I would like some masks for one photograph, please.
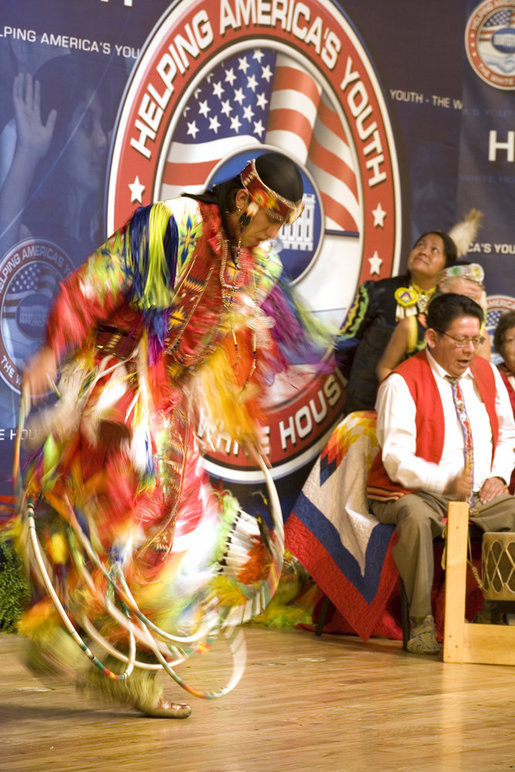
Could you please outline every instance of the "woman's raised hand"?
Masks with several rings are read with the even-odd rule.
[[[13,97],[17,137],[17,150],[29,153],[32,161],[37,164],[48,152],[56,124],[57,113],[54,108],[49,113],[46,123],[42,123],[41,108],[40,83],[29,74],[20,73],[14,78]]]

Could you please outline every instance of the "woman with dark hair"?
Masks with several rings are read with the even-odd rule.
[[[344,373],[348,378],[344,408],[345,413],[361,410],[374,410],[378,381],[375,369],[392,335],[397,322],[406,317],[424,312],[436,288],[439,274],[442,269],[456,262],[457,250],[453,239],[446,233],[437,230],[422,234],[413,247],[408,257],[406,274],[377,281],[367,280],[359,288],[341,329],[341,356],[346,357],[346,351],[351,351],[352,365]]]
[[[412,316],[406,317],[397,324],[388,344],[379,361],[376,370],[379,383],[402,361],[425,347],[426,315],[421,313],[416,317]],[[482,329],[483,333],[486,321],[486,295],[483,283],[484,275],[483,269],[479,264],[460,261],[440,271],[435,297],[442,293],[452,293],[465,295],[481,305],[484,310],[485,317]],[[490,359],[490,340],[487,334],[484,341],[478,349],[477,354],[486,358]]]
[[[211,490],[201,463],[200,426],[204,443],[214,445],[229,434],[247,454],[260,460],[259,393],[276,373],[300,355],[319,361],[324,348],[305,332],[294,300],[278,282],[281,266],[270,244],[285,223],[292,223],[302,212],[303,179],[292,160],[278,153],[269,153],[250,161],[238,176],[197,197],[186,196],[141,208],[64,282],[48,321],[46,344],[26,368],[23,389],[35,397],[56,382],[60,397],[56,406],[36,415],[29,428],[40,444],[24,476],[25,499],[36,502],[37,528],[48,549],[46,559],[56,587],[61,587],[68,615],[83,629],[101,628],[104,637],[128,650],[127,632],[107,611],[101,600],[109,590],[105,579],[116,571],[115,589],[124,581],[131,587],[121,595],[130,615],[135,607],[161,631],[195,640],[181,655],[196,652],[225,625],[258,614],[276,588],[282,559],[281,522],[270,532],[264,523],[243,513],[232,495]],[[155,672],[142,669],[123,682],[107,678],[88,664],[87,681],[146,714],[177,718],[189,716],[190,706],[167,703],[154,683]],[[71,640],[45,597],[25,613],[19,628],[51,659],[64,660]],[[89,580],[82,577],[82,561],[91,562],[77,544],[86,537],[95,545],[102,569],[91,567]],[[153,645],[143,641],[143,657],[152,658]],[[109,666],[116,675],[123,667],[119,662]]]
[[[13,97],[16,126],[16,145],[12,162],[0,195],[0,229],[4,251],[21,238],[49,238],[58,242],[74,261],[81,261],[99,242],[102,230],[101,219],[98,214],[105,177],[108,143],[108,130],[105,117],[105,100],[101,93],[102,71],[92,59],[76,54],[58,56],[44,63],[33,78],[30,74],[19,73],[14,80]]]
[[[494,345],[497,352],[502,356],[503,360],[498,366],[502,379],[506,386],[510,400],[511,406],[515,417],[515,311],[510,311],[501,316],[494,332]],[[510,493],[515,493],[515,468],[511,476],[510,489]]]

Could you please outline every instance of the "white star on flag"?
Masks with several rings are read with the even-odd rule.
[[[239,58],[239,69],[246,73],[250,65],[249,64],[246,57],[242,57],[244,58]]]
[[[188,122],[187,127],[188,125],[187,134],[191,136],[195,139],[199,129],[197,126],[195,121],[191,122]]]
[[[254,122],[254,133],[260,136],[260,138],[265,130],[261,120],[260,120],[256,122]]]
[[[269,65],[267,64],[266,66],[262,68],[262,78],[268,82],[272,79],[273,75],[273,73]]]
[[[230,85],[232,87],[234,82],[237,78],[237,77],[234,73],[234,72],[233,68],[229,68],[231,69],[225,71],[225,79]]]
[[[229,56],[199,78],[171,137],[161,184],[162,198],[171,198],[183,192],[197,193],[203,190],[210,174],[222,160],[235,154],[241,147],[250,159],[251,148],[263,144],[284,152],[305,166],[316,182],[324,208],[325,228],[333,234],[359,234],[361,196],[357,181],[354,156],[343,124],[328,94],[306,69],[286,55],[268,49]],[[377,224],[386,213],[378,205],[374,216]],[[380,261],[371,265],[379,273]]]
[[[265,109],[268,102],[264,93],[262,93],[257,96],[256,104],[259,107],[264,110]]]
[[[219,96],[220,100],[223,93],[224,93],[224,89],[221,82],[219,81],[213,85],[213,95]]]
[[[217,116],[215,115],[214,117],[210,118],[210,128],[215,134],[217,133],[219,128],[220,128],[220,123]]]

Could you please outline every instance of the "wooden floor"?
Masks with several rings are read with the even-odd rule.
[[[19,770],[133,770],[157,772],[265,772],[316,770],[355,772],[363,770],[411,770],[482,771],[515,769],[515,667],[444,663],[437,658],[413,656],[403,652],[398,642],[375,639],[365,644],[352,637],[323,636],[319,639],[307,631],[281,631],[252,627],[246,630],[249,661],[243,679],[233,692],[220,700],[207,701],[189,697],[170,681],[167,694],[192,704],[193,716],[183,721],[146,718],[125,709],[97,704],[66,684],[43,685],[25,670],[20,660],[21,640],[14,635],[0,634],[0,769],[4,772]],[[221,670],[215,653],[211,664],[208,657],[192,666],[190,676],[206,682]]]

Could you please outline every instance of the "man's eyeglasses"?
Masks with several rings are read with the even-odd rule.
[[[464,348],[471,343],[476,349],[485,342],[485,338],[483,336],[463,337],[456,337],[440,329],[436,329],[437,332],[448,337],[452,339],[456,348]]]

